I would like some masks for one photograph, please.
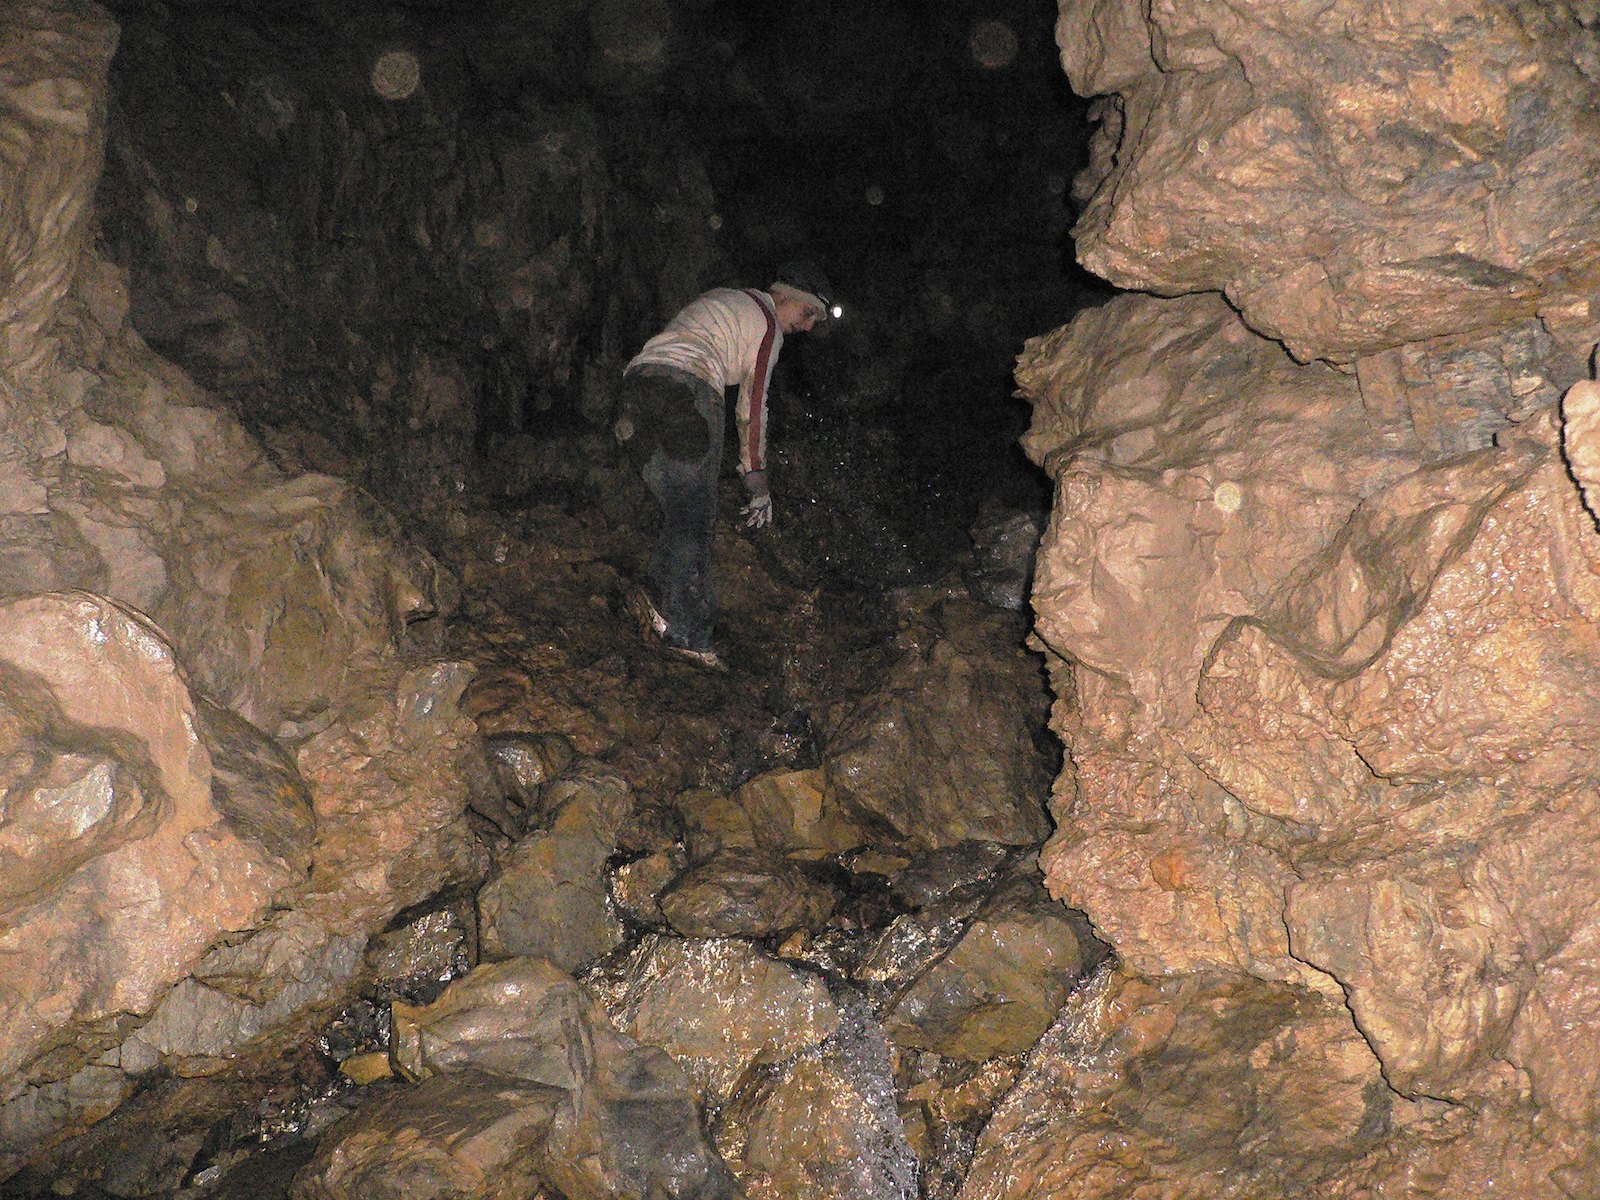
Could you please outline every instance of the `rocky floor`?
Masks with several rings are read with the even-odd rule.
[[[563,500],[463,507],[444,519],[439,556],[459,583],[452,612],[410,627],[408,654],[472,665],[460,706],[483,734],[486,771],[470,816],[489,863],[480,887],[443,893],[401,914],[366,946],[360,996],[319,1018],[295,1055],[187,1079],[154,1078],[113,1116],[10,1185],[15,1195],[293,1197],[461,1195],[891,1197],[956,1195],[985,1121],[1070,993],[1105,955],[1083,920],[1044,895],[1036,860],[1059,751],[1043,728],[1050,702],[1019,611],[991,602],[1009,586],[964,545],[919,581],[872,586],[830,570],[826,536],[806,514],[759,535],[740,528],[730,484],[718,530],[719,637],[730,671],[714,675],[664,657],[634,628],[625,603],[650,541],[648,498],[609,478],[606,505]]]

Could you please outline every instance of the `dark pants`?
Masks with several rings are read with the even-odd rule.
[[[619,437],[625,423],[631,435],[623,442],[660,508],[663,520],[649,566],[656,606],[667,623],[666,642],[696,650],[710,649],[718,602],[710,572],[717,483],[720,473],[725,415],[723,396],[712,386],[687,373],[660,367],[643,367],[625,376],[619,412]]]

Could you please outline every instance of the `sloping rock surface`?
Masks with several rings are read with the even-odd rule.
[[[1596,210],[1590,128],[1597,87],[1592,21],[1571,7],[1467,2],[1428,9],[1365,3],[1312,12],[1256,5],[1063,3],[1058,33],[1074,86],[1106,95],[1099,162],[1081,178],[1080,256],[1115,281],[1173,296],[1124,296],[1027,346],[1017,374],[1036,411],[1025,445],[1057,485],[1032,593],[1070,761],[1055,787],[1056,831],[1042,856],[1049,885],[1116,946],[1121,969],[1101,998],[1037,1050],[1033,1076],[988,1133],[965,1195],[1366,1195],[1584,1196],[1594,1140],[1592,943],[1595,812],[1600,533],[1580,487],[1591,484]],[[1160,1043],[1101,1059],[1103,1031],[1145,1023]]]

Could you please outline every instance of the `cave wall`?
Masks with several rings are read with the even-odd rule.
[[[94,197],[105,143],[108,72],[118,33],[104,9],[83,0],[28,0],[0,8],[0,156],[7,178],[0,222],[0,676],[0,1180],[155,1080],[210,1073],[265,1034],[296,1038],[296,1024],[352,986],[366,936],[399,910],[484,870],[465,815],[482,743],[456,703],[472,672],[406,645],[406,628],[440,612],[437,567],[396,533],[394,521],[350,484],[326,475],[289,473],[274,465],[240,422],[187,375],[155,354],[130,323],[128,277],[97,250]]]
[[[441,524],[466,491],[502,482],[481,477],[480,462],[509,473],[531,442],[605,426],[613,377],[658,322],[723,271],[706,171],[662,96],[672,59],[667,5],[543,5],[500,14],[322,12],[298,9],[128,6],[124,39],[113,66],[108,164],[98,197],[109,255],[129,266],[135,324],[151,344],[224,399],[279,460],[340,475],[370,490],[424,528]]]
[[[1083,909],[1118,949],[1119,971],[1072,1010],[1051,1037],[1070,1071],[1048,1057],[986,1133],[966,1196],[1583,1196],[1592,1194],[1600,912],[1596,908],[1600,532],[1572,476],[1588,454],[1591,356],[1600,333],[1597,15],[1593,5],[1490,2],[1312,5],[1062,0],[1057,41],[1075,90],[1100,97],[1092,166],[1077,178],[1079,259],[1129,293],[1028,345],[1017,376],[1035,411],[1026,449],[1053,477],[1056,495],[1032,597],[1058,696],[1053,722],[1070,748],[1044,864],[1054,894]]]

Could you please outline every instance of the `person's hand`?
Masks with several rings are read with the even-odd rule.
[[[745,528],[755,529],[771,526],[774,518],[772,501],[769,494],[754,498],[741,509],[741,515],[745,517]]]
[[[744,482],[751,499],[741,510],[741,514],[745,519],[746,528],[754,529],[772,526],[774,517],[772,501],[765,470],[751,471],[744,476]]]

